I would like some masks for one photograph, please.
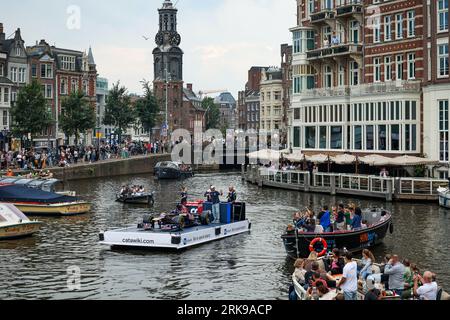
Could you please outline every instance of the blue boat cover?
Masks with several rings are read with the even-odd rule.
[[[66,196],[44,191],[37,189],[27,187],[18,185],[0,185],[0,202],[32,202],[49,204],[58,203],[72,202],[79,201],[79,199],[75,197]]]

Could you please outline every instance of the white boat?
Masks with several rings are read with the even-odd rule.
[[[450,190],[447,188],[443,188],[441,187],[437,190],[439,194],[439,204],[440,206],[445,208],[450,209]]]
[[[27,217],[18,209],[14,205],[6,203],[0,203],[0,240],[12,239],[24,237],[31,235],[39,230],[42,223],[37,221],[32,221]]]
[[[209,211],[203,211],[203,202],[187,204],[191,213],[196,216],[195,222],[187,223],[182,214],[169,217],[159,218],[144,218],[144,222],[139,224],[138,227],[131,226],[131,227],[103,232],[99,234],[100,244],[112,247],[145,248],[158,248],[180,250],[210,242],[249,232],[251,228],[251,223],[245,218],[245,205],[236,203],[228,213],[228,218],[221,217],[222,222],[227,218],[227,223],[213,224],[209,224]],[[168,219],[168,221],[178,221],[165,224],[164,219]]]

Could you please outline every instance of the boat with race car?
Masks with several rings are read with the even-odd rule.
[[[220,204],[220,223],[216,224],[210,224],[212,203],[200,201],[188,202],[184,205],[178,205],[177,209],[170,213],[166,213],[155,215],[146,215],[138,225],[115,230],[106,231],[99,234],[100,244],[112,247],[127,248],[140,248],[155,249],[159,248],[175,250],[180,250],[206,243],[249,232],[251,228],[251,224],[246,217],[246,204],[241,202]]]

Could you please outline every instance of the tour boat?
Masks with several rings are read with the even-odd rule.
[[[34,178],[14,177],[0,177],[0,184],[12,184],[29,187],[30,188],[38,189],[49,192],[53,192],[62,195],[66,195],[76,197],[76,192],[72,191],[56,191],[64,189],[64,184],[62,180],[51,178],[46,178],[38,177]]]
[[[100,244],[112,247],[127,248],[136,248],[159,249],[180,250],[206,243],[249,232],[251,228],[251,223],[246,218],[245,207],[245,203],[222,203],[220,208],[221,214],[221,219],[220,224],[210,224],[210,212],[211,204],[199,201],[187,203],[186,208],[195,217],[195,221],[188,220],[184,214],[174,215],[167,214],[156,217],[145,217],[142,223],[136,226],[99,233]]]
[[[116,201],[119,202],[129,204],[148,204],[153,205],[155,201],[154,200],[154,195],[153,191],[148,193],[142,193],[127,195],[118,195]]]
[[[379,209],[363,210],[363,220],[367,221],[368,228],[345,231],[339,231],[319,234],[313,233],[303,232],[295,228],[288,229],[282,237],[287,254],[292,258],[305,258],[309,256],[310,252],[315,250],[321,256],[334,249],[334,248],[343,249],[353,252],[358,252],[381,243],[386,236],[388,232],[393,233],[393,226],[391,214],[385,210]]]
[[[89,212],[91,208],[91,204],[74,197],[22,186],[18,185],[4,184],[0,184],[0,202],[9,203],[15,205],[20,210],[26,214],[35,215],[75,215]]]
[[[13,205],[5,203],[0,203],[0,240],[14,239],[23,237],[30,236],[35,233],[39,230],[42,223],[37,221],[32,221]]]
[[[166,162],[161,162],[157,163],[154,169],[154,173],[157,178],[160,179],[173,179],[188,178],[194,176],[192,169],[184,170],[182,168],[182,164],[177,162],[165,161]]]
[[[450,209],[450,190],[447,188],[440,188],[438,189],[439,195],[439,204],[440,206],[445,208]]]

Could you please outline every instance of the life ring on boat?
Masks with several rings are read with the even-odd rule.
[[[328,245],[325,239],[321,238],[316,238],[312,240],[309,247],[310,252],[316,251],[315,250],[315,246],[318,242],[322,243],[323,247],[323,249],[322,251],[318,253],[318,257],[322,257],[323,256],[327,253],[328,249]]]

